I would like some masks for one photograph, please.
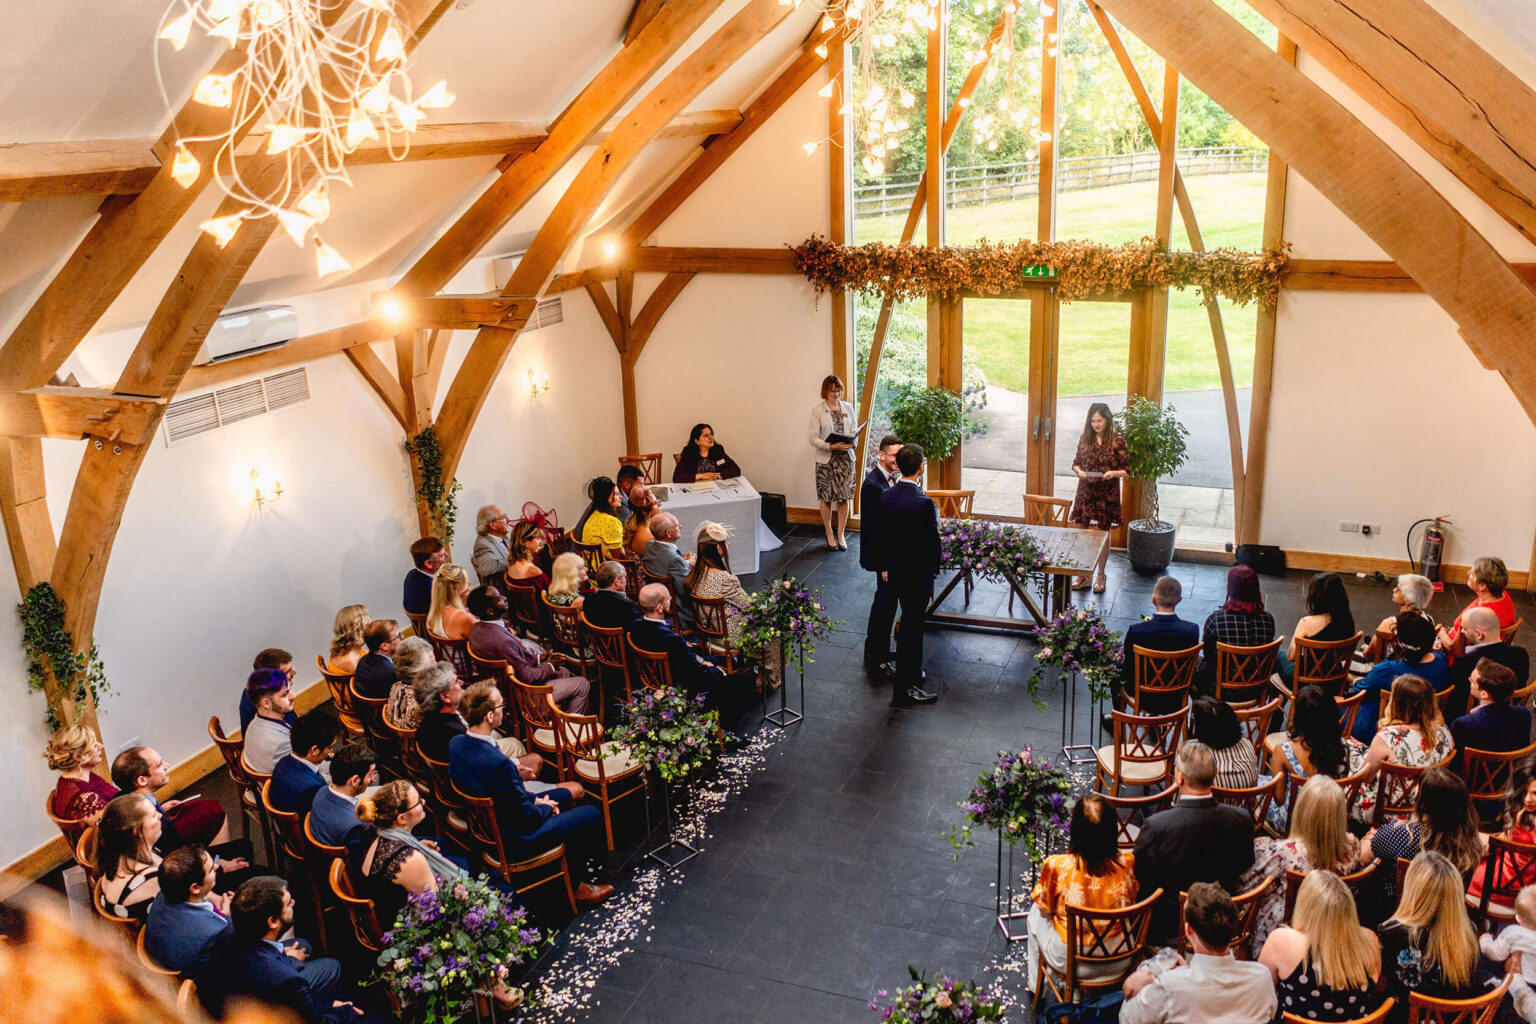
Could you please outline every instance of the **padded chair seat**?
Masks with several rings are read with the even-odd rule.
[[[1506,907],[1490,900],[1487,911],[1487,915],[1490,920],[1505,921],[1515,921],[1515,910],[1511,907]],[[1480,906],[1480,897],[1468,893],[1465,898],[1468,908],[1475,912]]]
[[[616,742],[608,742],[601,746],[603,776],[611,780],[642,768],[641,763],[635,759],[628,748]],[[583,781],[599,781],[598,761],[594,759],[577,759],[575,763],[575,774]]]
[[[459,832],[467,833],[469,830],[469,825],[466,819],[456,812],[450,811],[447,815],[447,822],[452,829]]]
[[[1172,758],[1153,762],[1121,762],[1119,778],[1121,783],[1129,785],[1144,785],[1159,781],[1168,775]],[[1111,744],[1097,749],[1096,754],[1099,766],[1106,774],[1113,774],[1115,769],[1115,746]]]
[[[553,730],[540,728],[533,731],[532,738],[533,745],[546,749],[556,749],[556,738]]]

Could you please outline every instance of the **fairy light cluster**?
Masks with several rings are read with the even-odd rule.
[[[172,159],[172,179],[187,189],[210,173],[222,190],[245,206],[239,213],[211,218],[199,225],[222,249],[235,237],[244,221],[274,216],[295,245],[313,248],[321,277],[350,269],[347,259],[321,239],[318,229],[331,215],[330,192],[337,184],[351,185],[344,159],[366,141],[382,142],[393,161],[407,155],[411,135],[432,110],[447,107],[455,99],[441,80],[417,96],[405,70],[407,30],[391,0],[265,0],[175,0],[161,18],[159,40],[180,52],[195,32],[220,41],[240,58],[231,69],[205,75],[194,88],[193,102],[230,111],[223,131],[178,138]],[[193,151],[206,154],[213,143],[211,166],[204,166]]]

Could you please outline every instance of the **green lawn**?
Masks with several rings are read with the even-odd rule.
[[[1093,394],[1123,392],[1126,386],[1129,328],[1129,305],[1111,302],[1077,302],[1062,307],[1059,394]],[[1062,193],[1059,199],[1057,238],[1088,238],[1108,245],[1134,241],[1151,232],[1155,203],[1155,182],[1142,182],[1094,190]],[[965,302],[965,346],[991,383],[1018,392],[1027,392],[1029,320],[1028,303],[1015,300],[973,300]],[[1191,177],[1187,183],[1206,246],[1257,249],[1261,235],[1265,185],[1264,175]],[[1172,391],[1220,386],[1209,322],[1194,290],[1171,293],[1164,388]],[[949,211],[946,235],[950,244],[969,244],[982,237],[998,242],[1033,237],[1037,208],[1032,198]],[[1222,303],[1223,319],[1236,385],[1251,384],[1256,308]],[[856,222],[855,241],[897,241],[902,218],[887,217]],[[1176,213],[1173,247],[1184,248],[1189,243]],[[904,304],[922,317],[921,303]]]

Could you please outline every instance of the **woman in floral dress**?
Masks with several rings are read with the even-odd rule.
[[[700,525],[696,541],[696,561],[685,582],[689,592],[695,598],[723,598],[725,602],[727,634],[732,651],[739,647],[743,625],[742,614],[748,606],[749,599],[738,578],[729,569],[728,537],[731,527],[708,520]],[[762,668],[770,687],[776,689],[781,679],[782,669],[778,648],[771,646],[762,659]]]
[[[1430,683],[1418,675],[1400,675],[1393,683],[1389,698],[1387,723],[1377,732],[1368,749],[1362,770],[1367,775],[1361,791],[1376,791],[1375,778],[1383,762],[1390,761],[1401,766],[1421,768],[1445,762],[1454,752],[1454,740],[1442,717]],[[1358,800],[1352,812],[1357,821],[1370,824],[1374,810]],[[1399,820],[1411,819],[1411,813],[1391,816]]]
[[[1129,455],[1125,439],[1115,431],[1113,415],[1106,403],[1094,403],[1090,407],[1086,423],[1071,468],[1079,479],[1074,502],[1069,515],[1071,521],[1085,528],[1096,528],[1106,532],[1123,524],[1119,480],[1129,475]],[[1093,592],[1100,593],[1106,589],[1105,569],[1109,547],[1106,543],[1094,568]],[[1075,577],[1073,589],[1083,589],[1089,585],[1088,575]]]

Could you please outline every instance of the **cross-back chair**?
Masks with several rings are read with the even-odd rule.
[[[1068,519],[1072,501],[1068,499],[1039,495],[1024,494],[1022,495],[1025,525],[1068,527],[1072,525]]]
[[[975,495],[975,490],[953,490],[931,489],[925,493],[937,504],[939,518],[954,518],[967,519],[972,518]]]
[[[177,977],[179,972],[160,966],[149,954],[145,945],[145,937],[148,931],[141,928],[135,942],[135,951],[140,965],[156,976],[167,977]]]
[[[460,799],[452,783],[449,763],[433,760],[417,747],[418,755],[425,766],[430,784],[428,788],[434,803],[440,810],[440,819],[445,827],[445,833],[466,850],[473,849],[473,837],[468,809]]]
[[[340,905],[345,909],[356,939],[360,946],[375,954],[384,948],[382,927],[377,915],[377,908],[373,901],[358,894],[353,886],[345,860],[338,859],[331,862],[327,875],[331,889]]]
[[[1389,820],[1409,821],[1416,813],[1418,795],[1422,776],[1429,766],[1404,766],[1391,761],[1385,761],[1380,764],[1376,779],[1377,795],[1372,824],[1378,826]],[[1440,766],[1450,763],[1448,757]]]
[[[1297,651],[1294,666],[1292,694],[1299,693],[1305,686],[1314,685],[1322,687],[1326,693],[1337,696],[1342,693],[1348,678],[1348,667],[1361,636],[1358,631],[1350,637],[1335,641],[1319,641],[1305,637],[1296,638],[1295,643]]]
[[[1152,716],[1111,711],[1113,723],[1113,744],[1096,749],[1096,789],[1106,791],[1106,780],[1112,784],[1110,791],[1118,794],[1122,785],[1150,787],[1172,777],[1174,759],[1189,713],[1188,705],[1168,714]]]
[[[1469,747],[1462,751],[1464,758],[1462,773],[1474,807],[1496,803],[1501,806],[1509,781],[1511,769],[1516,764],[1536,753],[1536,742],[1518,750],[1507,752],[1492,752]],[[1496,823],[1484,817],[1483,823],[1485,827]]]
[[[1518,618],[1507,627],[1502,627],[1500,631],[1501,641],[1512,644],[1520,629],[1523,624],[1523,618]]]
[[[558,879],[563,881],[572,915],[578,911],[564,844],[558,844],[529,858],[514,861],[508,854],[491,798],[470,795],[454,786],[455,796],[466,809],[483,867],[498,874],[510,885],[516,885],[514,877],[543,871],[540,877],[515,890],[520,894]]]
[[[736,670],[735,660],[737,653],[730,640],[729,629],[728,607],[724,597],[706,598],[695,595],[692,599],[694,610],[694,625],[700,641],[708,653],[724,659],[724,670],[728,673]]]
[[[1475,897],[1469,893],[1465,899],[1475,922],[1487,929],[1497,922],[1501,924],[1515,920],[1514,901],[1520,890],[1528,885],[1536,884],[1536,846],[1494,835],[1489,837],[1481,893]]]
[[[643,562],[641,557],[627,547],[607,549],[609,558],[622,564],[625,572],[625,591],[631,600],[638,601],[639,591],[643,581]]]
[[[1286,822],[1291,821],[1301,789],[1310,776],[1301,776],[1294,774],[1287,760],[1284,769],[1286,780]],[[1353,775],[1334,779],[1344,793],[1346,807],[1354,807],[1361,790],[1366,786],[1367,769]],[[1278,838],[1284,838],[1284,833],[1279,833]]]
[[[1279,773],[1268,782],[1253,787],[1233,788],[1213,786],[1212,793],[1217,801],[1239,807],[1253,818],[1256,832],[1261,830],[1267,819],[1269,810],[1273,803],[1280,799],[1286,782],[1286,777]]]
[[[557,766],[557,773],[563,776],[567,769],[561,758],[561,749],[555,730],[555,722],[548,709],[553,705],[553,686],[523,683],[514,676],[510,677],[512,692],[518,713],[524,725],[523,742],[529,750],[540,754]]]
[[[633,668],[635,681],[647,689],[658,690],[671,686],[670,657],[667,653],[655,653],[643,650],[635,645],[632,639],[626,635],[625,640],[629,663]]]
[[[244,768],[243,759],[243,736],[239,739],[231,739],[224,733],[219,716],[210,716],[208,727],[210,738],[220,752],[231,780],[236,784],[239,795],[242,814],[242,837],[250,837],[249,826],[253,824],[261,825],[259,800],[253,796]]]
[[[571,660],[580,663],[580,675],[588,676],[589,653],[579,609],[568,605],[557,605],[550,602],[547,593],[541,593],[540,598],[546,619],[549,624],[551,646]]]
[[[666,588],[670,598],[667,618],[674,631],[682,632],[678,616],[678,604],[679,596],[673,580],[670,576],[665,575],[659,576],[652,573],[642,565],[643,585],[658,584]]]
[[[467,684],[477,680],[476,668],[469,656],[467,648],[468,639],[452,640],[435,633],[429,627],[427,637],[432,647],[436,660],[450,662],[461,679]]]
[[[561,710],[551,697],[546,697],[549,713],[555,724],[555,735],[560,748],[560,758],[591,797],[598,801],[602,810],[608,850],[615,849],[611,816],[612,804],[622,798],[645,789],[646,779],[644,764],[625,747],[613,741],[604,742],[602,724],[595,715],[574,715]]]
[[[280,810],[271,801],[271,781],[262,788],[263,806],[278,835],[278,849],[290,863],[300,866],[308,882],[317,929],[316,938],[321,951],[329,951],[325,917],[326,900],[322,875],[314,870],[310,846],[312,835],[308,832],[306,815],[292,811]]]
[[[1041,955],[1036,975],[1035,1002],[1037,1009],[1047,986],[1057,1001],[1070,1004],[1093,993],[1119,988],[1137,963],[1145,943],[1153,909],[1163,895],[1160,886],[1139,902],[1124,908],[1113,910],[1088,909],[1068,901],[1065,971],[1057,972]],[[1093,981],[1079,977],[1079,967],[1092,966],[1098,976]]]
[[[1279,648],[1283,638],[1277,638],[1268,643],[1256,646],[1239,646],[1218,642],[1215,666],[1215,683],[1217,699],[1233,703],[1260,700],[1274,674]]]
[[[1362,703],[1368,695],[1368,691],[1361,690],[1345,696],[1334,696],[1334,700],[1340,716],[1341,734],[1345,738],[1351,735]]]
[[[426,624],[427,618],[426,614],[417,614],[406,612],[405,614],[411,625],[412,635],[425,639],[427,630]]]
[[[1178,786],[1171,785],[1160,793],[1144,796],[1121,796],[1100,792],[1096,794],[1114,809],[1117,820],[1117,843],[1120,850],[1133,850],[1141,828],[1147,818],[1154,814],[1172,807],[1178,794]]]
[[[1513,974],[1506,974],[1497,987],[1470,999],[1454,1000],[1433,998],[1414,991],[1409,992],[1409,1007],[1408,1024],[1491,1024],[1513,978]]]
[[[1187,649],[1175,651],[1157,651],[1133,644],[1133,689],[1130,695],[1133,714],[1144,715],[1151,708],[1164,708],[1186,704],[1197,666],[1201,647],[1197,644]]]
[[[388,705],[388,697],[374,698],[365,696],[358,691],[355,678],[349,688],[352,704],[380,760],[392,764],[398,764],[400,760],[400,749],[396,735],[384,723],[384,715]]]
[[[1279,881],[1273,876],[1265,876],[1255,887],[1233,896],[1232,900],[1238,912],[1238,921],[1230,947],[1237,959],[1251,959],[1252,950],[1248,948],[1256,923],[1257,917],[1265,896]],[[1187,957],[1190,949],[1184,926],[1185,905],[1188,895],[1187,891],[1179,891],[1179,908],[1178,951]]]
[[[73,848],[73,853],[77,863],[83,868],[89,881],[93,882],[98,878],[97,865],[97,856],[99,837],[99,833],[96,825],[90,825],[82,832],[78,841]]]
[[[1396,1004],[1395,997],[1387,997],[1380,1006],[1369,1014],[1341,1023],[1344,1024],[1383,1024],[1387,1020]],[[1316,1024],[1311,1019],[1288,1012],[1283,1012],[1281,1016],[1283,1024]]]
[[[582,612],[583,626],[591,642],[593,657],[596,663],[610,675],[616,674],[623,680],[625,702],[632,700],[632,694],[625,632],[622,627],[607,628],[595,626]]]
[[[1233,706],[1234,713],[1244,734],[1262,759],[1265,748],[1264,741],[1274,714],[1280,708],[1281,700],[1277,697],[1264,704],[1256,702],[1241,707]]]
[[[541,638],[546,634],[538,588],[531,580],[516,580],[509,577],[506,581],[506,596],[509,607],[509,621],[516,628],[521,630],[525,636]]]
[[[1364,898],[1367,894],[1373,877],[1381,862],[1378,857],[1356,871],[1338,876],[1350,890],[1357,904],[1361,906]],[[1284,920],[1291,921],[1298,892],[1306,873],[1287,868],[1285,872],[1286,889],[1285,894]]]
[[[567,532],[567,538],[569,550],[580,555],[587,566],[589,572],[595,572],[606,558],[605,549],[603,543],[589,544],[583,543],[575,537],[574,533]]]
[[[61,818],[54,811],[55,790],[48,790],[45,796],[45,811],[50,819],[61,832],[72,849],[77,845],[82,834],[90,823],[86,820]]]
[[[326,683],[336,709],[340,721],[344,729],[354,736],[363,736],[365,732],[364,726],[353,705],[351,698],[353,673],[337,673],[329,670],[324,656],[316,654],[316,664]]]
[[[260,773],[251,768],[248,763],[244,762],[242,752],[242,766],[246,779],[247,791],[251,794],[258,812],[263,834],[266,853],[268,858],[267,863],[276,864],[277,849],[275,837],[275,827],[266,814],[262,798],[263,789],[272,777],[270,773]]]
[[[620,468],[629,465],[634,466],[642,472],[644,483],[649,484],[656,484],[662,482],[660,478],[662,453],[653,453],[625,455],[618,457]]]

